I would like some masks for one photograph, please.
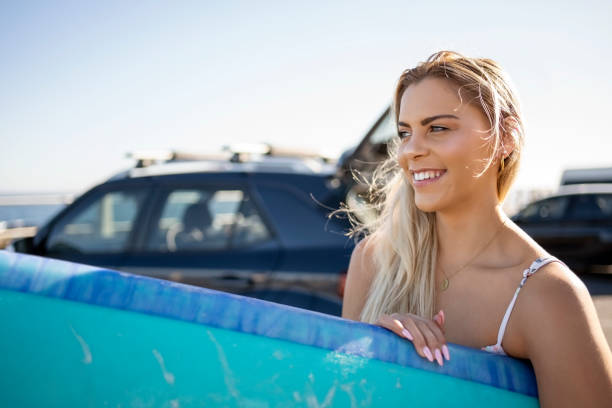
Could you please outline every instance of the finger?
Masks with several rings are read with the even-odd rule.
[[[444,326],[444,322],[443,317],[440,316],[440,314],[438,314],[434,316],[433,319],[436,323],[444,335],[445,331]]]
[[[444,328],[445,320],[445,316],[443,310],[441,310],[434,316],[434,320],[437,322],[438,322],[442,329]]]
[[[444,344],[442,347],[442,352],[446,360],[449,361],[450,359],[450,355],[449,350],[447,344]]]
[[[427,320],[421,320],[418,325],[421,331],[426,339],[427,345],[431,351],[437,363],[441,366],[443,365],[443,346],[446,342],[444,336],[435,322]]]
[[[389,330],[400,336],[405,338],[409,340],[413,340],[413,337],[409,330],[407,330],[400,320],[399,320],[394,316],[385,315],[381,315],[378,320],[375,324],[376,324]]]
[[[429,342],[431,341],[432,345],[437,345],[441,346],[441,345],[446,343],[445,335],[440,327],[437,322],[431,320],[423,319],[419,321],[419,325],[423,325],[427,328],[427,332],[422,329],[424,335],[431,334],[431,336],[426,336]]]
[[[412,341],[416,351],[420,356],[427,359],[431,362],[433,362],[434,356],[433,352],[428,346],[427,341],[416,321],[412,318],[406,315],[402,315],[397,317],[397,318],[410,333],[412,333],[413,339]]]
[[[443,334],[445,335],[445,330],[444,326],[445,322],[445,315],[443,310],[441,309],[435,317],[434,315],[434,319],[439,325]],[[445,343],[442,347],[442,353],[447,361],[450,360],[450,354],[448,348],[446,344]]]

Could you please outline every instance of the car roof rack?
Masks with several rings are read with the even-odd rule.
[[[202,154],[186,152],[174,150],[148,150],[144,151],[128,152],[125,157],[136,159],[136,163],[135,168],[142,168],[150,166],[154,164],[170,162],[195,161],[212,160],[227,160],[228,158],[227,154],[214,153],[206,154]]]
[[[136,160],[135,168],[142,168],[161,163],[192,161],[229,161],[235,163],[240,163],[260,157],[291,158],[302,159],[317,159],[327,163],[335,161],[336,159],[312,150],[292,148],[285,148],[264,143],[247,144],[246,143],[226,145],[222,147],[221,152],[213,153],[195,153],[173,150],[154,150],[129,152],[125,155]]]
[[[327,162],[335,161],[336,159],[311,149],[297,148],[283,147],[265,143],[261,143],[247,144],[241,143],[222,146],[224,151],[229,152],[233,155],[245,156],[254,155],[288,158],[317,159]]]

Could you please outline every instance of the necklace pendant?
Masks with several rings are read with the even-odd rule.
[[[441,286],[441,290],[446,290],[449,286],[449,282],[448,278],[444,278],[444,279]]]

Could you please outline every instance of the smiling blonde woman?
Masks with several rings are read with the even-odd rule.
[[[394,109],[398,134],[388,160],[377,169],[371,190],[379,216],[371,222],[355,226],[354,233],[364,233],[365,237],[353,251],[344,294],[343,317],[381,325],[412,342],[420,356],[440,365],[452,359],[446,341],[532,361],[538,384],[540,402],[543,407],[578,406],[610,406],[612,399],[612,356],[587,288],[563,263],[547,253],[504,214],[501,205],[517,173],[524,141],[523,121],[516,93],[509,79],[499,65],[488,59],[469,58],[453,52],[444,51],[432,55],[427,61],[402,73],[395,92]]]

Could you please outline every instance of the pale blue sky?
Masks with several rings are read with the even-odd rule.
[[[612,1],[561,2],[440,1],[431,3],[402,1],[241,2],[167,1],[0,1],[0,191],[58,191],[81,192],[133,163],[124,154],[134,150],[172,148],[207,152],[229,142],[267,142],[339,153],[358,141],[391,99],[394,83],[401,71],[440,49],[452,49],[471,56],[485,56],[497,60],[506,68],[519,90],[527,123],[527,149],[517,188],[555,186],[564,167],[612,166],[612,132],[606,127],[612,105],[612,81],[609,74],[612,63]]]

